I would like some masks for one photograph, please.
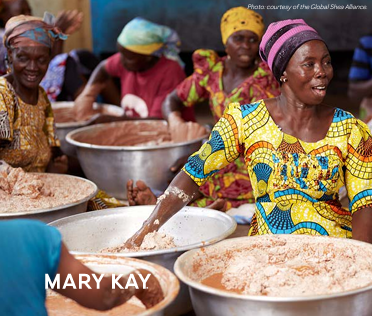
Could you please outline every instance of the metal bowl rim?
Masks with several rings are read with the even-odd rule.
[[[230,227],[222,233],[215,237],[201,242],[195,243],[185,246],[172,248],[168,249],[121,253],[115,253],[115,255],[126,257],[146,257],[184,252],[194,248],[198,248],[216,243],[224,239],[230,235],[235,231],[237,224],[234,218],[222,212],[210,209],[186,206],[177,213],[191,211],[194,214],[200,214],[201,212],[206,212],[214,218],[224,218],[230,225]],[[116,211],[117,214],[130,211],[137,212],[136,208],[140,208],[151,207],[149,206],[130,206],[131,210],[124,210],[129,207],[123,207],[113,208],[105,210],[104,214],[100,211],[95,211],[73,215],[59,219],[48,224],[57,228],[59,228],[59,223],[63,223],[65,221],[69,222],[80,217],[85,217],[88,213],[92,217],[96,217],[95,215],[109,215]],[[98,254],[95,252],[90,252],[74,251],[69,251],[75,255],[87,254],[91,255]],[[110,253],[97,253],[102,254],[110,255]]]
[[[208,134],[193,140],[184,142],[172,143],[162,145],[140,146],[115,146],[97,145],[86,143],[80,142],[73,139],[74,135],[79,133],[84,132],[88,130],[99,128],[103,126],[114,125],[122,122],[113,122],[109,123],[105,123],[97,124],[91,126],[87,126],[76,129],[68,133],[65,138],[68,143],[73,145],[77,147],[112,151],[146,151],[160,149],[167,149],[177,147],[181,147],[187,145],[194,144],[200,142],[208,137]],[[154,120],[141,120],[141,122],[149,122]]]
[[[98,112],[88,119],[83,121],[73,122],[67,122],[55,123],[57,129],[58,128],[59,129],[76,128],[88,126],[91,122],[98,118],[100,114]],[[75,102],[69,101],[60,101],[55,102],[52,102],[52,110],[56,109],[65,108],[69,108],[73,107],[74,103]],[[124,114],[124,109],[118,106],[110,104],[95,102],[94,101],[93,106],[98,107],[104,107],[113,108],[113,107],[117,108],[122,111],[122,114]]]
[[[86,182],[92,185],[94,189],[93,193],[89,194],[89,195],[82,199],[72,203],[54,207],[53,208],[43,209],[38,209],[31,211],[26,212],[8,213],[0,213],[0,218],[9,217],[20,216],[29,215],[33,215],[43,213],[47,213],[56,211],[60,210],[81,204],[88,201],[97,194],[98,190],[98,189],[97,185],[93,182],[87,179],[75,176],[63,174],[59,174],[51,173],[49,174],[68,177],[73,178],[77,178]]]
[[[181,268],[181,262],[187,258],[193,255],[202,249],[192,249],[180,255],[176,260],[174,266],[174,272],[179,279],[191,288],[210,294],[222,297],[226,299],[232,298],[234,299],[255,301],[260,302],[281,303],[285,303],[294,302],[292,303],[302,302],[324,300],[353,295],[365,292],[372,289],[372,284],[352,290],[326,295],[313,295],[305,296],[283,297],[266,296],[238,294],[237,293],[220,290],[203,284],[192,279],[185,275]],[[234,241],[257,237],[259,236],[247,236],[245,237],[241,237],[233,238],[221,241],[217,244],[221,245],[225,243],[234,243]],[[348,242],[351,242],[359,244],[372,246],[371,244],[361,241],[348,239]],[[339,240],[340,238],[325,236],[312,236],[317,238],[321,237]],[[303,235],[288,235],[287,236],[305,236]],[[297,237],[289,237],[293,239]]]

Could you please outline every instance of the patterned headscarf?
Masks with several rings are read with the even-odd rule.
[[[251,31],[257,35],[260,40],[264,32],[265,25],[264,25],[262,16],[254,11],[241,6],[232,8],[225,12],[221,20],[221,29],[222,41],[225,46],[229,37],[234,33],[238,31],[245,30]]]
[[[276,78],[279,82],[282,75],[291,57],[300,46],[309,41],[316,40],[324,41],[320,36],[315,29],[306,24],[305,20],[299,19],[294,20],[287,20],[271,23],[264,35],[260,44],[259,53],[262,59],[266,62]]]
[[[163,55],[167,58],[177,61],[182,66],[184,65],[178,55],[181,43],[177,32],[168,27],[160,25],[139,17],[137,17],[129,22],[123,29],[117,40],[118,43],[123,47],[135,53],[146,55],[151,55],[159,57]]]
[[[28,46],[46,46],[50,48],[52,47],[54,41],[58,39],[62,39],[63,40],[67,38],[58,28],[49,24],[45,22],[40,18],[32,16],[19,15],[11,18],[6,24],[5,29],[5,33],[3,39],[4,45],[8,48],[12,48]]]

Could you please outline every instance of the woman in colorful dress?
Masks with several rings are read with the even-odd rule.
[[[60,143],[55,133],[53,113],[50,102],[43,88],[39,85],[47,70],[51,57],[51,52],[55,40],[66,38],[57,27],[52,26],[36,17],[20,15],[12,18],[7,22],[4,37],[4,44],[7,48],[11,70],[10,74],[0,78],[0,160],[3,160],[13,167],[20,167],[28,172],[43,172],[66,173],[68,168],[67,157],[63,155],[59,147]],[[99,190],[97,195],[88,202],[88,210],[94,210],[112,207],[123,206],[121,202]]]
[[[273,234],[306,234],[350,238],[372,242],[372,137],[367,126],[347,112],[322,103],[333,74],[330,54],[325,43],[317,32],[302,20],[283,20],[271,24],[263,37],[260,47],[260,55],[270,68],[281,86],[281,95],[277,98],[260,100],[250,104],[231,103],[212,131],[209,140],[196,153],[191,156],[183,169],[172,182],[143,227],[127,242],[128,246],[140,244],[145,234],[156,230],[189,201],[210,176],[241,155],[245,158],[256,200],[255,213],[248,235]],[[350,202],[349,210],[343,209],[339,200],[338,191],[345,184]]]
[[[221,118],[227,105],[232,102],[238,102],[242,104],[249,103],[265,98],[270,98],[280,95],[279,85],[266,63],[262,62],[258,55],[259,44],[264,31],[264,25],[262,17],[257,13],[244,7],[234,7],[223,14],[221,21],[221,27],[222,41],[225,46],[227,56],[221,58],[215,51],[203,49],[196,50],[193,55],[194,73],[182,82],[167,98],[163,106],[164,113],[172,129],[173,135],[179,133],[186,134],[181,127],[183,122],[179,112],[185,108],[192,107],[208,99],[211,112],[216,122]],[[247,203],[254,203],[254,198],[251,183],[244,163],[244,159],[240,157],[208,179],[200,188],[202,196],[191,205],[202,207],[209,206],[222,197],[226,202],[226,210]],[[149,199],[148,195],[152,193],[140,182],[135,189],[135,199],[131,198],[132,204],[141,204]],[[157,201],[155,197],[149,200]]]
[[[58,28],[51,26],[40,19],[35,17],[20,15],[9,20],[6,25],[4,37],[4,44],[8,51],[8,55],[11,71],[8,75],[0,78],[0,159],[5,161],[13,167],[22,167],[25,171],[36,172],[67,172],[67,157],[61,155],[59,148],[59,141],[56,136],[52,108],[44,90],[39,85],[47,70],[51,56],[52,43],[56,40],[65,38]]]
[[[97,58],[90,52],[83,50],[74,50],[68,53],[63,53],[63,41],[58,41],[53,45],[52,52],[52,57],[47,71],[43,79],[40,84],[43,88],[51,102],[60,101],[73,101],[82,90],[86,81],[84,77],[87,75],[87,71],[91,74],[95,67],[99,62]],[[27,0],[7,0],[5,1],[0,1],[0,75],[5,75],[9,70],[7,63],[7,49],[3,44],[4,28],[7,21],[14,16],[23,15],[32,15],[32,10]],[[45,19],[48,24],[52,24],[58,27],[63,34],[70,35],[77,31],[81,26],[84,15],[76,10],[71,11],[61,11],[55,19],[51,14],[47,14],[49,20]],[[80,57],[89,58],[89,64]]]

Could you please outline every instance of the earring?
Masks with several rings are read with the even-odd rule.
[[[5,56],[4,60],[5,64],[6,72],[7,74],[11,73],[11,63],[8,58],[8,56]]]
[[[229,55],[227,55],[227,59],[229,59],[230,61],[231,57],[230,55]]]
[[[280,82],[284,83],[287,82],[287,78],[280,78]]]

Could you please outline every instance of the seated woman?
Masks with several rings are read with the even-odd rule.
[[[8,75],[0,78],[0,159],[5,161],[13,167],[22,167],[25,171],[36,172],[67,172],[67,157],[61,155],[59,148],[59,140],[56,138],[53,115],[50,103],[43,89],[39,85],[47,70],[51,56],[52,45],[55,40],[64,38],[63,34],[56,28],[35,17],[21,15],[12,18],[6,23],[4,38],[4,44],[8,51],[9,60],[11,71]]]
[[[75,102],[76,118],[81,119],[90,115],[92,111],[92,105],[99,93],[103,94],[107,102],[120,105],[124,108],[126,117],[141,118],[162,118],[161,106],[165,98],[185,77],[178,54],[180,42],[177,33],[170,28],[153,23],[141,18],[135,18],[124,27],[117,40],[118,53],[101,62],[95,70],[82,93]],[[185,120],[194,120],[193,110],[183,111]],[[120,78],[121,88],[120,94],[111,78]]]
[[[67,157],[63,155],[59,148],[60,143],[55,133],[53,113],[50,102],[43,88],[39,85],[47,70],[51,57],[51,53],[54,41],[65,37],[58,28],[51,26],[40,19],[35,17],[21,15],[10,19],[6,25],[4,40],[4,45],[8,49],[8,53],[11,70],[10,74],[0,78],[0,160],[3,160],[13,167],[19,167],[29,172],[47,172],[66,173],[68,169]],[[101,191],[88,203],[88,209],[93,210],[111,207],[124,206],[120,202]]]
[[[368,127],[349,113],[322,103],[333,74],[331,58],[326,45],[317,32],[302,20],[284,20],[269,25],[260,45],[260,53],[281,85],[281,95],[277,98],[260,100],[250,104],[231,103],[212,131],[209,141],[190,157],[183,169],[171,183],[166,192],[140,230],[127,241],[127,246],[139,245],[147,233],[157,230],[189,201],[210,176],[236,159],[240,154],[244,155],[256,199],[255,214],[248,235],[273,234],[306,234],[350,238],[372,242],[372,138]],[[337,192],[344,184],[350,201],[350,210],[342,209]]]
[[[82,90],[86,82],[85,78],[87,72],[90,75],[99,61],[92,53],[84,50],[74,50],[69,53],[63,53],[63,41],[59,41],[52,47],[52,58],[49,64],[48,70],[40,84],[44,89],[50,101],[70,101],[75,99]],[[2,44],[5,24],[10,18],[20,15],[33,15],[30,6],[27,0],[9,0],[1,2],[0,7],[0,75],[3,75],[10,71],[6,62],[7,58],[7,48]],[[82,23],[83,15],[76,10],[71,11],[61,11],[56,18],[49,14],[47,23],[57,26],[64,34],[68,35],[72,34],[78,30]],[[87,63],[82,60],[81,55],[86,59],[88,55],[91,63]]]
[[[229,102],[250,103],[265,98],[271,98],[280,94],[279,86],[266,63],[262,62],[258,55],[259,44],[264,31],[264,24],[261,16],[257,13],[244,7],[234,7],[223,14],[221,21],[221,29],[222,39],[227,56],[220,58],[215,51],[202,49],[195,51],[193,55],[194,73],[177,86],[166,99],[163,105],[164,112],[174,133],[186,134],[182,127],[183,120],[180,115],[180,110],[195,106],[205,100],[209,101],[210,109],[216,122],[221,118]],[[199,189],[203,197],[196,200],[192,205],[201,207],[205,207],[222,198],[226,201],[226,208],[237,207],[243,204],[254,202],[253,193],[247,170],[244,164],[244,159],[240,157],[224,168],[217,172],[206,181]],[[132,204],[141,204],[149,200],[156,203],[156,198],[146,186],[141,183],[130,191],[129,200]],[[129,189],[133,183],[129,183]]]

